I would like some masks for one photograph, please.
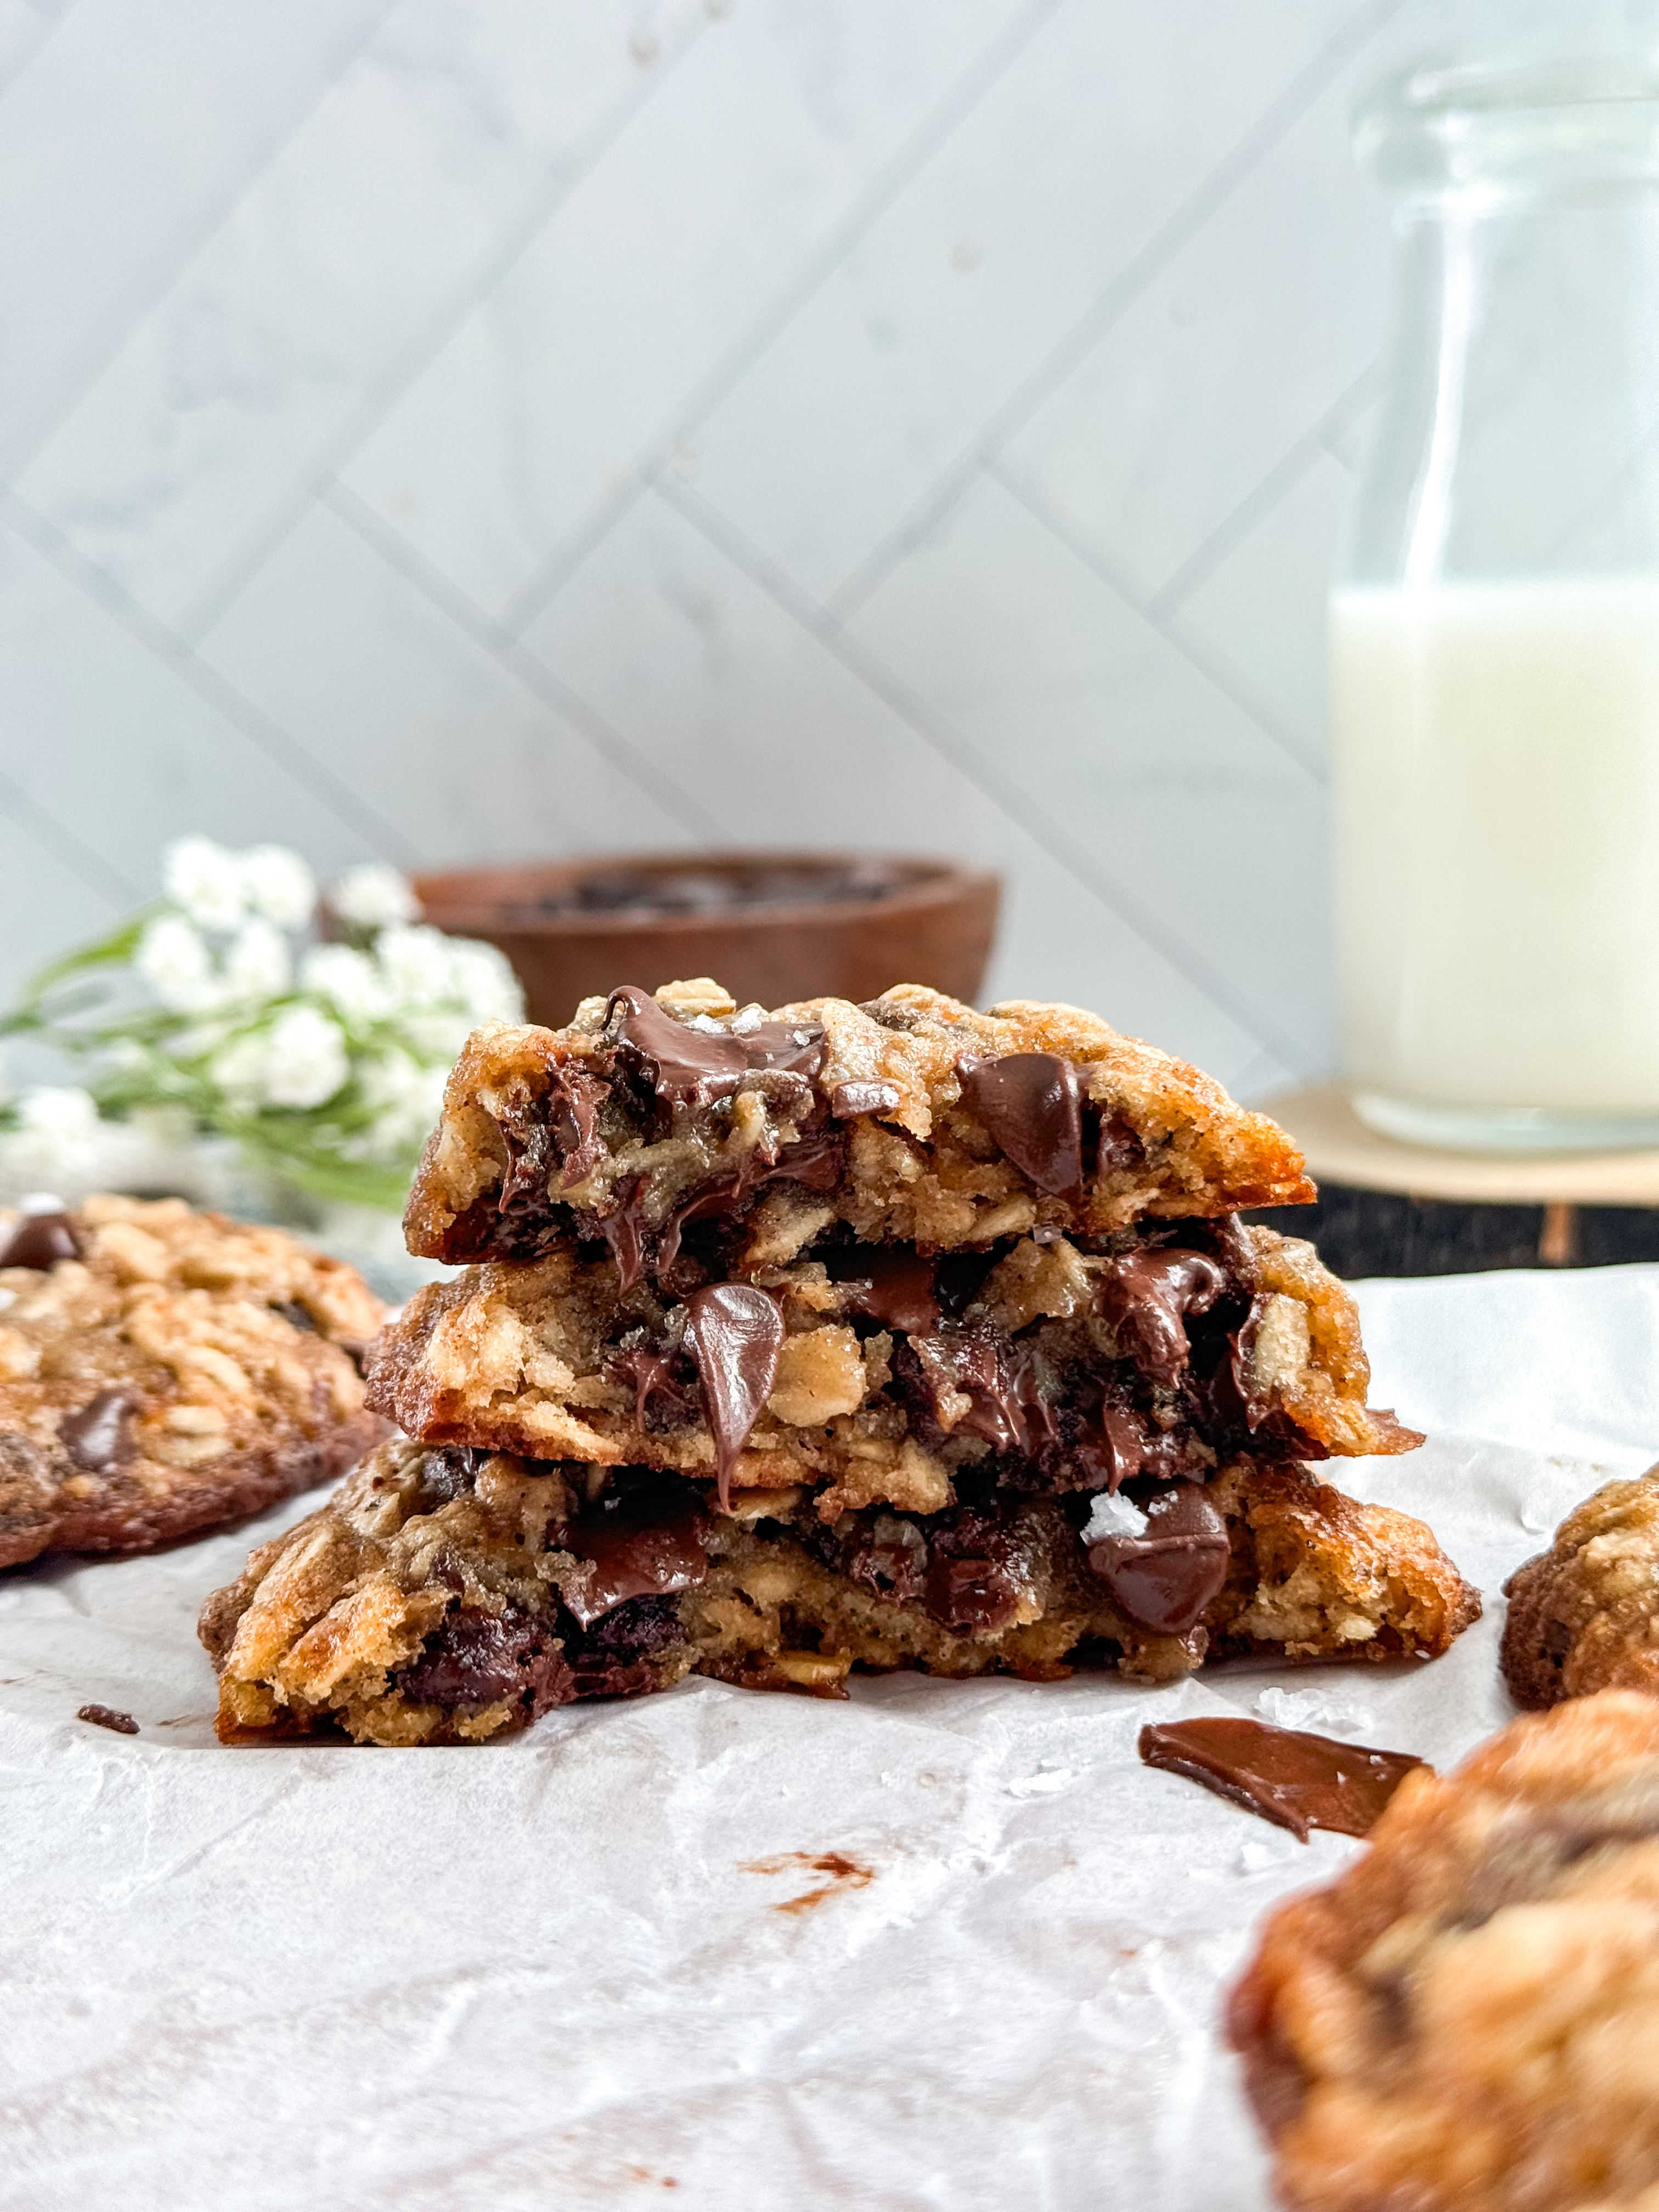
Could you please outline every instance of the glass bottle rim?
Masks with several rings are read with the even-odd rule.
[[[1476,64],[1416,67],[1387,83],[1359,108],[1354,121],[1355,156],[1384,188],[1408,200],[1465,197],[1501,199],[1583,186],[1659,182],[1659,58],[1632,54],[1560,58],[1545,63]]]

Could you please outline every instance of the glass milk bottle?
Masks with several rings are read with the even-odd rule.
[[[1395,321],[1379,418],[1330,605],[1337,943],[1345,1071],[1358,1111],[1374,1127],[1422,1143],[1545,1149],[1659,1143],[1659,70],[1635,61],[1418,73],[1361,115],[1357,151],[1395,201]]]

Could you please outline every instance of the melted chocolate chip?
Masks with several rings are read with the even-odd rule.
[[[1145,1158],[1144,1146],[1130,1124],[1118,1115],[1102,1112],[1097,1144],[1096,1174],[1103,1182],[1112,1174],[1139,1164]]]
[[[733,1094],[745,1078],[767,1069],[796,1076],[808,1085],[823,1062],[826,1048],[822,1026],[812,1021],[763,1023],[744,1033],[695,1028],[676,1018],[639,987],[625,986],[611,993],[606,1011],[606,1036],[618,1060],[645,1078],[664,1106],[702,1107]]]
[[[1100,1309],[1145,1374],[1171,1389],[1180,1382],[1190,1358],[1184,1317],[1206,1312],[1229,1288],[1227,1273],[1214,1260],[1197,1252],[1142,1249],[1116,1258],[1102,1273]]]
[[[1041,1192],[1060,1195],[1077,1191],[1082,1182],[1082,1098],[1077,1072],[1070,1061],[1054,1053],[1025,1053],[960,1063],[958,1071],[963,1099],[980,1119],[1001,1151]]]
[[[25,1215],[19,1219],[0,1254],[0,1267],[20,1267],[46,1273],[60,1260],[80,1259],[82,1249],[72,1215],[64,1211]]]
[[[294,1328],[304,1333],[319,1334],[318,1324],[306,1308],[295,1301],[272,1300],[270,1309],[278,1314]]]
[[[564,1601],[581,1626],[587,1629],[625,1601],[644,1596],[667,1596],[692,1587],[706,1578],[708,1517],[690,1485],[670,1480],[607,1498],[574,1518],[566,1528],[560,1544],[583,1563],[583,1569],[563,1584]]]
[[[942,1314],[935,1286],[935,1263],[907,1247],[867,1247],[836,1248],[828,1255],[831,1277],[842,1286],[845,1307],[878,1322],[884,1327],[910,1334],[922,1334],[936,1329]]]
[[[1012,1530],[1006,1516],[970,1507],[959,1510],[950,1520],[931,1528],[930,1556],[924,1588],[924,1608],[939,1624],[959,1634],[1004,1627],[1013,1617],[1018,1605],[1019,1584],[1013,1570]]]
[[[1289,1730],[1243,1717],[1207,1717],[1142,1728],[1138,1744],[1144,1763],[1185,1776],[1291,1832],[1305,1843],[1312,1827],[1358,1837],[1367,1835],[1407,1774],[1425,1764],[1415,1756],[1353,1746],[1314,1734]]]
[[[978,1436],[1000,1452],[1029,1450],[1029,1431],[1016,1380],[1003,1351],[1005,1340],[999,1332],[969,1327],[947,1329],[908,1340],[907,1367],[911,1358],[922,1376],[938,1426],[947,1435]],[[965,1409],[946,1404],[952,1397],[965,1397],[969,1402]]]
[[[1153,1499],[1148,1507],[1148,1526],[1143,1536],[1108,1536],[1091,1545],[1087,1554],[1091,1568],[1103,1579],[1115,1603],[1131,1619],[1158,1634],[1182,1636],[1194,1626],[1225,1583],[1231,1547],[1224,1516],[1197,1485],[1182,1484]]]
[[[899,1105],[902,1095],[897,1085],[883,1079],[865,1081],[848,1080],[835,1085],[830,1096],[830,1112],[837,1119],[890,1113]]]
[[[688,1301],[684,1342],[697,1366],[716,1452],[719,1498],[722,1509],[728,1507],[731,1474],[775,1383],[785,1331],[781,1310],[771,1295],[754,1286],[728,1283],[700,1289]]]
[[[545,1104],[548,1130],[560,1160],[559,1186],[567,1188],[583,1181],[599,1164],[605,1148],[598,1127],[599,1109],[605,1095],[605,1085],[593,1077],[556,1063],[550,1068]]]
[[[1245,1425],[1252,1433],[1261,1427],[1274,1410],[1271,1391],[1261,1385],[1257,1376],[1254,1356],[1255,1341],[1267,1302],[1259,1296],[1253,1297],[1245,1321],[1228,1338],[1228,1365]]]
[[[89,1703],[78,1709],[76,1717],[83,1722],[124,1735],[135,1735],[140,1732],[139,1725],[131,1714],[100,1704]]]
[[[574,1683],[550,1621],[511,1607],[499,1617],[482,1608],[461,1607],[448,1613],[413,1662],[392,1677],[394,1688],[410,1701],[450,1708],[464,1705],[489,1705],[509,1698],[524,1704],[528,1718],[574,1698]]]
[[[657,1352],[642,1346],[628,1347],[611,1356],[605,1370],[611,1379],[635,1389],[636,1424],[645,1430],[653,1401],[661,1401],[663,1410],[656,1425],[683,1425],[697,1418],[702,1408],[695,1372],[688,1376],[685,1359],[672,1352]]]
[[[129,1425],[140,1401],[137,1391],[119,1384],[98,1391],[84,1407],[64,1415],[58,1423],[58,1435],[71,1460],[87,1472],[106,1474],[133,1460],[137,1450]]]

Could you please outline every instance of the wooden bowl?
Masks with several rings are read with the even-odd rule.
[[[766,851],[630,854],[560,862],[531,862],[416,876],[413,881],[427,920],[446,932],[487,939],[507,954],[525,987],[530,1019],[555,1027],[568,1022],[580,1000],[629,982],[651,989],[672,980],[712,975],[743,1003],[771,1006],[823,995],[866,1000],[896,981],[925,983],[971,1004],[981,988],[994,931],[1001,886],[996,874],[915,856]],[[742,885],[750,902],[720,904],[725,885]],[[682,911],[629,902],[630,898],[679,901]]]

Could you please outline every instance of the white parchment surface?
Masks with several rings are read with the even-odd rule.
[[[1488,1600],[1486,1619],[1436,1665],[1218,1673],[1155,1692],[1098,1677],[1049,1686],[862,1680],[844,1705],[690,1683],[661,1698],[557,1712],[502,1746],[416,1751],[216,1746],[211,1674],[192,1632],[199,1602],[307,1500],[246,1529],[148,1559],[0,1574],[0,2206],[264,2212],[265,2208],[1135,2208],[1137,2212],[1254,2212],[1267,2204],[1264,2164],[1216,2029],[1217,2008],[1262,1916],[1287,1892],[1328,1877],[1364,1846],[1320,1834],[1307,1846],[1134,1756],[1142,1723],[1203,1712],[1250,1712],[1275,1685],[1346,1705],[1357,1738],[1449,1763],[1510,1715],[1495,1662],[1503,1578],[1597,1482],[1659,1456],[1659,1267],[1364,1285],[1375,1398],[1432,1433],[1414,1457],[1340,1466],[1346,1486],[1422,1514]],[[74,1717],[88,1700],[131,1711],[143,1733],[122,1738]]]

